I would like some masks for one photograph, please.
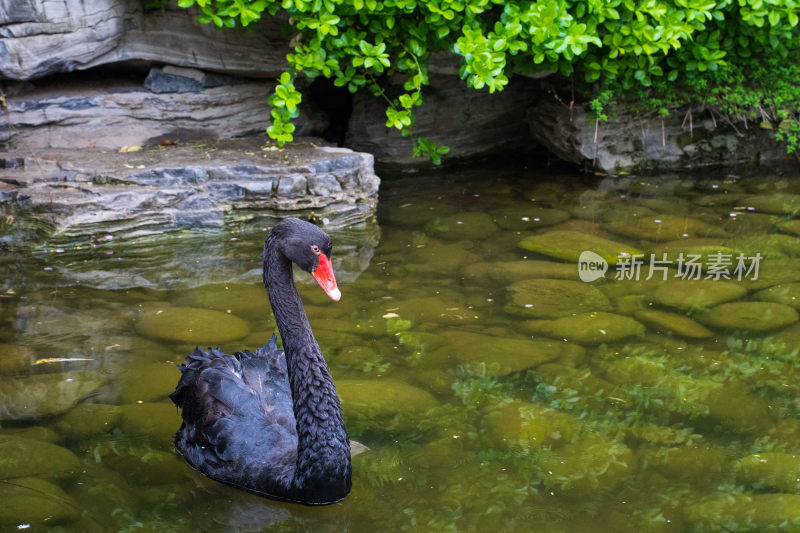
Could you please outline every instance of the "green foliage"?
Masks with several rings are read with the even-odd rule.
[[[422,104],[421,89],[429,83],[428,64],[432,54],[447,50],[461,58],[460,75],[471,88],[502,91],[512,75],[547,70],[582,81],[582,92],[592,103],[599,120],[604,113],[603,103],[613,95],[624,101],[637,102],[663,114],[676,105],[691,102],[712,103],[728,113],[760,113],[778,119],[780,114],[796,123],[777,132],[794,149],[798,144],[797,116],[800,109],[800,72],[792,60],[800,47],[797,30],[800,6],[796,0],[545,0],[534,1],[474,0],[178,0],[182,8],[197,4],[201,10],[200,20],[221,27],[248,26],[263,16],[285,11],[296,31],[294,52],[288,55],[289,81],[282,79],[271,99],[273,122],[268,134],[282,144],[292,139],[291,119],[295,117],[299,98],[291,82],[296,72],[311,78],[324,76],[352,92],[365,89],[387,100],[386,125],[408,136],[414,128],[413,108]],[[438,162],[447,149],[420,138],[414,145],[414,153]],[[390,97],[379,82],[390,77],[403,82],[403,92]]]

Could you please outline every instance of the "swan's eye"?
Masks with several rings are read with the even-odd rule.
[[[312,252],[316,255],[319,255],[321,252],[320,248],[316,245],[312,245],[311,248]]]

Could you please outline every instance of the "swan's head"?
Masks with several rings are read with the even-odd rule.
[[[342,297],[337,285],[333,270],[331,257],[332,249],[332,242],[327,233],[311,223],[295,218],[288,218],[283,220],[274,227],[272,231],[277,237],[284,255],[302,269],[308,271],[330,298],[337,302]]]

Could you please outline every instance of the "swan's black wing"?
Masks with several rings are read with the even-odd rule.
[[[180,367],[182,375],[176,389],[170,396],[174,403],[182,409],[183,423],[175,436],[175,445],[192,467],[214,479],[252,491],[280,498],[288,496],[289,486],[295,470],[297,450],[297,437],[284,353],[277,348],[275,336],[255,353],[244,351],[229,356],[218,349],[204,350],[197,348]]]

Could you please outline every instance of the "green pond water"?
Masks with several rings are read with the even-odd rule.
[[[9,246],[0,257],[0,531],[315,531],[512,531],[585,532],[800,531],[800,245],[800,176],[610,178],[601,180],[564,172],[487,167],[384,177],[377,220],[358,229],[331,232],[342,300],[335,304],[305,277],[300,288],[310,320],[336,381],[350,436],[371,449],[353,458],[353,491],[345,501],[321,509],[273,502],[213,482],[187,467],[170,444],[181,417],[167,397],[180,377],[176,366],[196,344],[219,346],[228,352],[263,344],[275,330],[260,278],[260,253],[266,229],[251,221],[221,235],[178,235],[140,243],[103,234],[85,242],[50,242],[31,251]]]

